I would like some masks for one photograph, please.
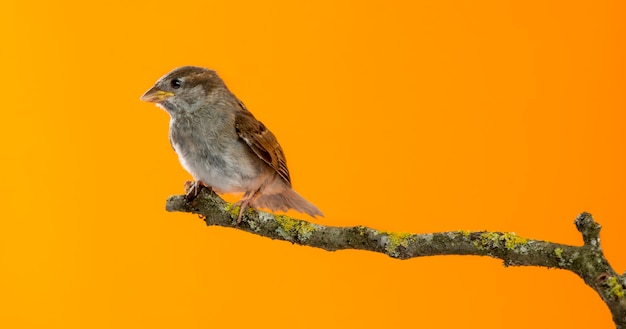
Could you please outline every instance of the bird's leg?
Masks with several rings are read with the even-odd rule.
[[[245,192],[241,199],[233,204],[233,208],[237,206],[240,206],[239,215],[238,213],[237,221],[235,226],[237,226],[241,223],[243,214],[252,200],[253,200],[257,197],[259,193],[261,188],[260,188],[253,192],[249,191]]]
[[[245,198],[238,201],[233,204],[233,208],[237,206],[241,207],[240,208],[235,226],[238,226],[241,222],[242,220],[242,216],[244,212],[247,208],[250,202],[250,198]]]
[[[185,193],[186,193],[185,198],[186,196],[187,201],[191,201],[197,197],[202,187],[205,187],[210,189],[210,186],[209,186],[203,182],[198,180],[199,181],[186,181],[184,185]]]

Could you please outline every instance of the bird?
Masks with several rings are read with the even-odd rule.
[[[141,101],[154,103],[169,114],[169,140],[183,168],[193,176],[194,181],[189,183],[192,188],[187,189],[187,198],[191,200],[197,195],[200,186],[208,187],[220,194],[228,193],[232,194],[243,193],[242,198],[233,205],[240,206],[236,224],[240,224],[244,212],[248,207],[268,209],[272,211],[286,211],[292,209],[309,215],[314,218],[323,215],[320,210],[293,190],[284,152],[273,133],[248,110],[244,104],[229,90],[224,82],[214,70],[197,66],[183,66],[174,69],[157,80],[155,84],[140,97]]]

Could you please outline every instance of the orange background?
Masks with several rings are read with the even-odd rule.
[[[625,271],[626,124],[625,5],[620,1],[594,1],[587,4],[551,1],[318,1],[307,3],[288,1],[200,1],[187,3],[168,1],[116,1],[99,4],[63,1],[57,3],[9,0],[0,14],[2,49],[2,171],[0,223],[0,328],[269,328],[466,327],[489,328],[613,328],[610,314],[598,296],[571,272],[538,268],[504,268],[499,260],[474,257],[436,257],[399,261],[382,255],[358,251],[325,252],[223,228],[207,227],[194,215],[164,212],[166,196],[180,193],[189,175],[181,168],[167,138],[168,115],[163,111],[138,99],[160,76],[177,66],[191,64],[215,68],[249,109],[276,134],[286,152],[295,189],[327,214],[317,222],[330,225],[365,225],[386,230],[429,232],[461,229],[514,231],[523,236],[580,245],[581,239],[572,222],[578,213],[589,210],[604,227],[602,241],[606,255],[617,271]]]

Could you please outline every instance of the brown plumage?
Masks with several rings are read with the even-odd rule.
[[[241,207],[236,223],[240,222],[245,209],[248,205],[258,208],[265,208],[275,211],[285,211],[291,209],[309,214],[311,216],[323,216],[319,209],[292,190],[290,176],[283,151],[274,135],[248,111],[244,104],[233,95],[214,71],[199,67],[187,66],[175,69],[157,81],[155,85],[142,96],[141,100],[155,103],[170,114],[170,140],[184,168],[191,173],[195,180],[214,189],[217,193],[245,193],[239,203]]]

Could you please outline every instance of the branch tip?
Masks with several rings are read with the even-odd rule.
[[[587,212],[583,212],[576,218],[575,223],[577,230],[582,234],[584,243],[585,245],[589,245],[595,248],[599,248],[599,236],[601,225],[595,222],[591,214]]]
[[[183,196],[178,195],[168,197],[166,204],[165,210],[169,212],[182,211],[185,209],[185,200]]]

